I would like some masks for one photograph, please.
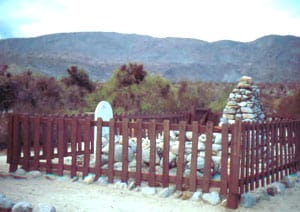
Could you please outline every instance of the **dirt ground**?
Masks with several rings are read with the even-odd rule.
[[[39,203],[48,203],[54,206],[58,212],[62,211],[71,212],[95,212],[99,211],[104,212],[109,211],[132,212],[136,211],[171,212],[177,212],[209,211],[244,212],[248,211],[252,212],[265,211],[279,212],[286,211],[300,211],[300,188],[298,187],[287,189],[285,193],[271,198],[268,200],[262,200],[252,208],[246,208],[240,207],[236,210],[230,210],[220,205],[216,206],[212,206],[202,201],[183,200],[173,197],[161,198],[156,195],[147,195],[140,192],[117,188],[113,185],[91,184],[85,184],[79,181],[74,182],[67,176],[54,179],[48,179],[42,176],[34,179],[17,179],[10,177],[0,177],[0,193],[4,193],[8,197],[15,201],[27,201],[31,203],[35,206]],[[8,172],[8,166],[6,163],[6,155],[4,150],[0,154],[0,173],[4,173]]]

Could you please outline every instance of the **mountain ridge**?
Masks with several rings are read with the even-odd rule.
[[[104,81],[112,76],[112,72],[123,64],[131,62],[142,63],[148,72],[158,74],[173,81],[187,80],[194,81],[208,81],[235,82],[243,75],[248,75],[253,77],[256,82],[291,82],[300,81],[300,37],[289,35],[285,36],[271,35],[262,37],[250,42],[241,42],[229,40],[224,40],[212,42],[187,38],[158,38],[145,35],[131,34],[124,34],[112,32],[75,32],[73,33],[62,33],[46,35],[32,38],[13,38],[0,40],[0,65],[8,65],[13,64],[21,70],[31,69],[32,71],[58,77],[65,75],[65,70],[73,64],[86,70],[92,79]]]

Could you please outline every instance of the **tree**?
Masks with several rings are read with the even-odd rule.
[[[62,79],[62,82],[68,87],[75,85],[79,87],[80,88],[84,89],[89,92],[93,92],[95,90],[95,86],[93,82],[89,79],[89,76],[84,69],[80,69],[79,70],[77,66],[71,66],[71,67],[67,69],[69,76]]]

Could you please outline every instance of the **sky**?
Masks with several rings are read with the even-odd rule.
[[[73,0],[0,0],[0,39],[20,37],[34,37],[54,33],[88,31],[95,31],[129,33],[148,35],[156,37],[174,37],[193,38],[207,41],[228,40],[232,40],[244,42],[252,41],[260,37],[271,34],[300,36],[300,0],[81,0],[77,1]]]

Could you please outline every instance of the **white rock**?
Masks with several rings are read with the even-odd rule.
[[[198,141],[203,142],[203,143],[206,142],[206,134],[202,134],[198,137]]]
[[[163,189],[159,192],[158,196],[164,198],[166,198],[170,196],[175,192],[176,188],[175,186],[170,186],[168,187]]]
[[[153,195],[157,193],[157,188],[153,187],[141,187],[141,193],[144,194],[149,195]]]
[[[186,134],[186,139],[189,141],[193,140],[192,139],[192,132],[191,131],[187,131]]]
[[[24,201],[20,201],[22,202],[17,202],[12,208],[12,212],[32,212],[33,209],[33,205],[31,203]]]
[[[43,203],[39,203],[36,207],[33,208],[33,212],[56,212],[56,208],[53,206],[52,205]]]
[[[221,201],[220,197],[218,192],[214,191],[209,193],[205,193],[202,195],[202,199],[206,202],[207,202],[212,205],[216,205],[220,203]]]
[[[220,151],[222,148],[223,147],[219,144],[212,144],[212,150],[215,152]]]
[[[221,133],[213,133],[214,137],[214,143],[217,144],[221,144],[222,142],[222,137]]]
[[[191,198],[190,199],[190,200],[195,201],[199,201],[201,198],[202,192],[200,191],[196,191],[198,192],[194,192]]]

